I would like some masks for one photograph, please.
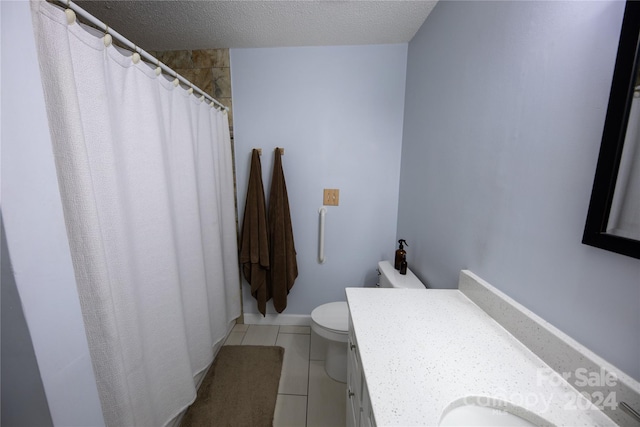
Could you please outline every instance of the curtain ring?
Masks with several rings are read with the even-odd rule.
[[[138,64],[136,63],[140,62],[141,57],[139,53],[138,54],[138,49],[137,45],[134,45],[134,52],[132,56],[132,60],[134,64]]]
[[[105,25],[105,29],[104,44],[106,48],[112,44],[112,37],[109,33],[109,29],[108,25]]]
[[[67,21],[67,24],[70,25],[74,24],[76,21],[76,15],[74,11],[70,8],[66,8],[68,9],[65,9],[65,13]]]

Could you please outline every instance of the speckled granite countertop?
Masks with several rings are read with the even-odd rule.
[[[445,409],[461,405],[464,398],[473,397],[491,397],[510,402],[531,412],[513,412],[533,422],[562,426],[597,425],[616,425],[603,413],[594,407],[547,365],[485,312],[458,290],[347,288],[346,293],[362,364],[377,426],[433,426],[438,424]]]

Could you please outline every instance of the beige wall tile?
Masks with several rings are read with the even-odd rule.
[[[229,49],[213,49],[213,67],[224,68],[230,68],[230,62]]]
[[[210,68],[201,68],[192,70],[194,72],[194,76],[192,82],[195,85],[207,93],[213,96],[213,86],[212,73]]]
[[[230,68],[216,68],[211,68],[213,77],[215,98],[226,98],[231,97],[231,85]]]
[[[203,49],[191,51],[187,50],[159,52],[155,51],[151,53],[161,61],[198,87],[221,102],[225,105],[231,108],[231,85],[229,53],[229,49]],[[229,112],[230,126],[233,124],[232,112]]]
[[[214,66],[214,62],[215,50],[193,50],[191,53],[192,63],[194,68],[209,68]]]
[[[207,68],[208,69],[175,69],[176,72],[191,82],[195,86],[201,89],[213,97],[213,83],[211,69]]]
[[[189,69],[174,68],[174,72],[175,71],[183,77],[192,82],[193,82],[195,75],[195,70]]]
[[[176,69],[189,69],[193,68],[193,65],[191,57],[191,51],[185,50],[180,50],[178,51],[170,51],[158,52],[158,59],[167,65],[171,68]]]

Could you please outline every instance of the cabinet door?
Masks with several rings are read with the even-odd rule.
[[[361,412],[361,408],[359,400],[359,396],[355,394],[354,390],[355,390],[354,378],[352,372],[348,372],[347,386],[346,397],[346,427],[359,427],[360,418]]]
[[[360,427],[362,409],[361,407],[362,389],[362,379],[360,362],[352,324],[350,318],[349,327],[349,333],[347,361],[347,397],[347,427]]]
[[[348,343],[347,368],[348,375],[347,380],[347,427],[376,427],[365,377],[362,371],[360,355],[358,349],[351,317],[349,317],[349,339]]]
[[[360,427],[375,427],[375,424],[369,395],[367,385],[363,375],[362,386],[362,399],[361,410]]]
[[[353,382],[354,387],[352,390],[358,397],[361,402],[362,395],[362,369],[356,340],[351,319],[349,319],[349,326],[348,345],[347,368],[348,372],[352,372],[354,377]]]

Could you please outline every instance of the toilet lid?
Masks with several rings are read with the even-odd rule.
[[[324,328],[342,332],[348,332],[348,307],[346,302],[342,301],[340,302],[335,302],[324,304],[314,309],[311,314],[312,320],[319,325]]]

